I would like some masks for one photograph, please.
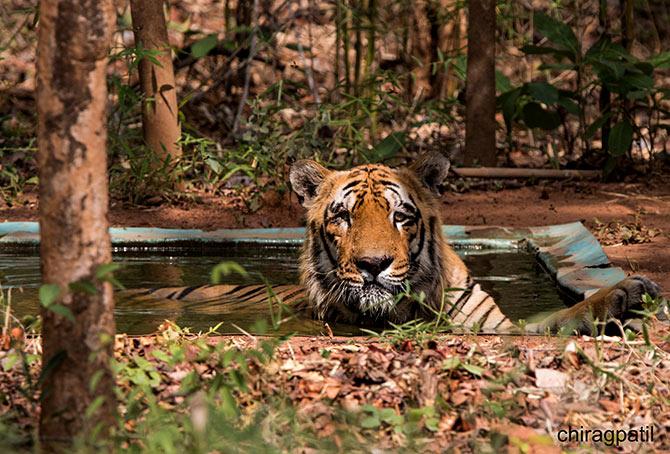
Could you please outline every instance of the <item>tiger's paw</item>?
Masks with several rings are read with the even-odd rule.
[[[645,277],[636,275],[627,278],[621,281],[611,288],[606,300],[608,316],[615,319],[624,320],[641,317],[639,311],[645,310],[643,297],[646,293],[654,300],[658,299],[661,294],[661,289],[656,283]],[[663,311],[658,310],[657,314],[662,318]]]

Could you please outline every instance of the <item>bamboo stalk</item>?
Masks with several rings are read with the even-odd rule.
[[[342,6],[340,0],[335,0],[335,29],[336,33],[335,40],[335,56],[334,67],[335,83],[335,87],[337,87],[340,81],[340,45],[342,37]]]
[[[349,57],[350,45],[350,37],[349,33],[350,27],[351,10],[347,1],[345,0],[343,7],[345,8],[344,15],[344,22],[342,26],[342,33],[344,57],[345,81],[345,91],[347,94],[351,93],[351,73]]]
[[[377,111],[375,86],[372,74],[372,67],[375,54],[376,22],[376,9],[375,0],[368,0],[368,35],[367,42],[368,46],[365,64],[365,79],[367,83],[367,94],[371,104],[369,108],[370,112],[370,139],[372,144],[375,145],[377,140]]]
[[[362,30],[361,17],[362,11],[361,4],[362,0],[357,0],[353,18],[353,23],[355,31],[355,44],[354,42],[355,50],[354,75],[354,96],[357,97],[360,95],[360,82],[362,58]]]
[[[376,18],[376,9],[375,0],[368,0],[368,11],[367,9],[368,20],[367,53],[365,60],[365,70],[364,77],[368,79],[371,73],[372,64],[374,60],[375,50],[376,26],[375,22]]]

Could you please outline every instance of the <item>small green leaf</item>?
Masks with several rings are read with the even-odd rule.
[[[478,366],[471,364],[463,363],[465,364],[462,364],[463,369],[467,371],[473,375],[480,376],[482,376],[484,369]]]
[[[39,292],[39,298],[41,305],[47,308],[53,304],[60,294],[60,287],[55,284],[45,284],[40,287]]]
[[[15,350],[10,350],[10,352],[4,357],[2,362],[1,362],[4,372],[8,372],[19,362],[20,358],[20,354]]]
[[[228,387],[224,386],[219,389],[219,397],[221,401],[221,405],[220,407],[225,417],[230,419],[239,416],[239,407],[237,401],[233,395]]]
[[[663,52],[650,58],[648,61],[650,63],[655,67],[661,69],[665,69],[670,68],[670,52]]]
[[[100,381],[103,377],[106,371],[102,370],[97,370],[92,376],[89,382],[89,391],[93,393],[94,392],[95,392]]]
[[[569,113],[575,115],[579,115],[579,111],[580,111],[578,103],[573,100],[571,97],[561,96],[558,101],[558,104],[564,108]]]
[[[534,17],[534,24],[538,31],[556,45],[563,49],[571,52],[570,60],[575,61],[576,56],[580,51],[580,47],[578,39],[570,26],[563,22],[551,17],[544,13],[540,12],[535,12]]]
[[[106,280],[110,274],[122,268],[124,266],[118,263],[107,263],[98,266],[95,273],[97,279],[102,280]]]
[[[444,360],[442,364],[442,369],[445,370],[454,370],[458,368],[461,364],[460,358],[456,356],[452,356]]]
[[[622,155],[628,151],[632,143],[634,129],[632,124],[628,120],[623,120],[612,127],[609,138],[609,151],[611,155],[618,156]]]
[[[636,62],[634,65],[635,68],[639,70],[645,75],[649,76],[653,76],[654,66],[654,65],[648,62],[640,61],[642,62]],[[652,83],[653,85],[653,81],[652,79]]]
[[[594,121],[585,131],[584,136],[585,140],[589,140],[598,130],[602,128],[602,127],[611,116],[611,113],[608,112]]]
[[[100,395],[99,394],[91,403],[85,411],[84,419],[90,419],[97,411],[102,405],[105,401],[105,397]]]
[[[525,84],[528,94],[537,100],[544,103],[548,105],[554,104],[558,101],[559,97],[559,92],[557,88],[550,84],[546,82],[533,82]]]
[[[406,133],[401,131],[402,132],[394,132],[389,134],[370,151],[371,152],[366,153],[369,161],[372,162],[381,162],[394,156],[405,145]]]
[[[467,55],[461,55],[457,57],[452,59],[451,60],[451,64],[456,76],[461,80],[464,81],[466,80],[467,64]]]
[[[432,432],[437,432],[439,429],[438,425],[439,423],[439,419],[434,417],[427,417],[424,422],[426,429],[427,429]]]
[[[370,429],[379,427],[381,425],[381,421],[377,415],[373,415],[363,419],[361,422],[361,427],[366,429]]]
[[[629,87],[634,90],[650,90],[654,87],[654,82],[653,78],[645,74],[627,74],[622,78],[622,82],[626,84]]]
[[[50,311],[63,317],[74,323],[75,319],[70,309],[60,304],[52,304],[46,307]]]
[[[113,273],[118,270],[123,268],[123,265],[118,263],[107,263],[97,267],[95,275],[98,280],[111,283],[115,287],[121,289],[126,288],[114,277]]]
[[[221,174],[222,173],[224,169],[219,160],[210,157],[205,160],[205,162],[213,172],[217,174]]]
[[[512,85],[510,79],[497,69],[495,72],[495,79],[496,91],[500,93],[504,93],[509,91],[512,89]]]
[[[69,289],[74,292],[83,293],[91,295],[97,295],[98,291],[94,284],[90,281],[86,280],[79,280],[81,281],[74,282],[69,284]]]
[[[249,276],[247,272],[242,266],[235,262],[227,261],[228,262],[223,262],[217,265],[212,269],[211,276],[211,283],[217,284],[221,282],[223,277],[233,274],[237,274],[243,277]]]
[[[170,356],[165,352],[159,349],[156,348],[152,350],[152,356],[160,361],[162,361],[166,363],[170,363]]]
[[[379,416],[380,420],[390,425],[395,426],[403,423],[405,418],[401,415],[397,414],[395,410],[391,408],[384,408],[379,411]]]
[[[199,375],[194,371],[189,372],[181,381],[179,390],[179,394],[186,395],[190,394],[196,390],[201,386],[200,379]]]
[[[517,88],[502,94],[498,97],[497,102],[501,107],[506,126],[509,130],[511,128],[512,124],[515,119],[517,112],[517,102],[522,93],[521,87]]]
[[[194,43],[191,47],[191,53],[194,58],[199,59],[207,55],[211,50],[215,48],[218,42],[217,35],[215,34],[210,34],[205,37]]]

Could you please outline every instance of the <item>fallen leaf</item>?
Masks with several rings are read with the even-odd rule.
[[[537,368],[535,371],[535,382],[537,387],[559,393],[564,391],[568,379],[568,375],[560,371],[544,368]]]

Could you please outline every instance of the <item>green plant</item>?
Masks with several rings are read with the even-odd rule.
[[[427,319],[414,319],[402,324],[390,324],[390,328],[384,329],[381,333],[366,329],[361,330],[371,335],[390,342],[399,345],[407,341],[412,341],[420,343],[433,339],[442,334],[454,332],[462,327],[453,324],[448,314],[451,303],[448,296],[450,291],[455,291],[462,290],[457,288],[451,289],[446,289],[443,295],[440,307],[436,308],[429,306],[425,303],[425,295],[422,291],[419,295],[406,286],[403,292],[394,297],[398,300],[405,298],[409,298],[415,301],[418,305],[423,306],[427,313],[432,314],[431,318]]]
[[[549,82],[529,82],[504,92],[498,99],[498,105],[503,114],[510,142],[513,123],[521,123],[527,127],[554,130],[563,125],[568,145],[573,147],[575,140],[570,135],[568,122],[575,117],[579,125],[578,134],[584,148],[588,149],[594,134],[607,123],[615,122],[601,146],[608,156],[604,172],[609,173],[616,167],[620,157],[630,152],[635,137],[652,149],[658,130],[665,128],[660,118],[668,115],[660,103],[670,95],[669,90],[655,85],[654,70],[670,67],[670,54],[662,53],[646,60],[635,58],[606,34],[585,52],[570,25],[538,11],[533,17],[538,32],[546,38],[546,42],[540,45],[525,45],[520,49],[528,55],[543,55],[552,57],[553,61],[542,64],[539,68],[545,72],[556,71],[575,73],[575,86],[570,89],[562,89]],[[594,120],[587,122],[588,97],[592,92],[606,90],[614,96],[604,111]],[[646,121],[646,125],[642,126],[641,121]]]

